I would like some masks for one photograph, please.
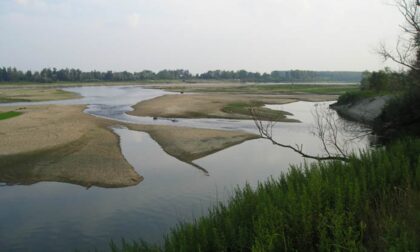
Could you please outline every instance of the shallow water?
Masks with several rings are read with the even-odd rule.
[[[298,164],[305,160],[291,150],[276,147],[267,141],[262,139],[248,141],[195,161],[194,162],[208,171],[208,177],[203,171],[169,156],[146,133],[133,131],[122,128],[113,129],[121,137],[121,146],[124,156],[140,175],[144,176],[144,181],[133,187],[109,189],[93,187],[88,189],[75,185],[51,182],[43,182],[28,186],[18,185],[0,187],[0,201],[3,205],[0,209],[0,251],[72,251],[76,248],[83,250],[96,248],[105,250],[110,239],[118,240],[123,237],[127,239],[143,239],[150,242],[161,242],[164,234],[180,221],[188,221],[207,213],[207,209],[219,201],[226,202],[235,187],[248,183],[253,186],[271,176],[276,177],[288,170],[290,164]],[[137,123],[148,123],[210,128],[239,129],[255,132],[254,122],[217,119],[179,119],[175,123],[169,120],[154,120],[150,118],[139,118],[123,114],[139,101],[151,98],[168,93],[160,90],[148,90],[136,87],[83,87],[67,89],[83,94],[83,99],[56,102],[62,104],[90,104],[86,112],[98,116]],[[277,140],[290,144],[304,144],[304,150],[316,155],[322,151],[318,139],[311,134],[312,110],[316,104],[305,102],[299,102],[286,105],[268,105],[275,109],[282,109],[293,113],[303,123],[277,123],[273,132]],[[355,146],[367,146],[367,139],[362,139]]]

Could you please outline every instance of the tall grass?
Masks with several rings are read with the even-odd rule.
[[[111,244],[111,250],[116,251],[316,251],[342,250],[373,251],[393,250],[398,251],[415,251],[420,245],[420,140],[406,140],[387,147],[361,153],[360,158],[352,157],[349,163],[336,162],[318,163],[291,168],[289,173],[277,179],[272,178],[253,189],[248,185],[241,189],[237,189],[234,195],[226,205],[220,204],[210,211],[210,215],[198,219],[192,223],[183,223],[174,228],[166,238],[163,247],[133,242],[124,242],[120,245]]]

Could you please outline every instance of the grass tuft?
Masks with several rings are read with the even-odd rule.
[[[4,120],[18,116],[22,114],[22,112],[10,111],[8,112],[6,112],[0,113],[0,120]]]
[[[285,115],[292,115],[289,113],[284,111],[274,110],[262,107],[266,104],[256,101],[252,101],[250,102],[237,102],[228,104],[222,108],[223,112],[231,114],[237,114],[252,117],[251,109],[254,109],[254,111],[259,120],[282,121],[288,121],[293,122],[297,120],[292,119],[287,119]]]

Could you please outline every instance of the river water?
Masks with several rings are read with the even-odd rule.
[[[107,189],[96,187],[86,188],[72,184],[52,182],[42,182],[31,185],[0,186],[0,251],[62,251],[106,249],[111,238],[117,242],[121,239],[142,239],[149,242],[162,242],[164,235],[180,221],[189,221],[206,214],[209,208],[217,202],[225,202],[231,196],[234,189],[248,183],[254,187],[260,182],[288,171],[290,164],[309,162],[291,150],[277,147],[263,139],[251,140],[205,157],[195,161],[196,164],[206,169],[208,174],[165,153],[157,143],[150,138],[148,134],[117,127],[113,130],[120,136],[121,149],[126,159],[145,180],[133,187]],[[180,119],[172,120],[130,116],[123,113],[131,110],[131,106],[142,100],[149,99],[169,93],[161,90],[153,90],[130,86],[131,87],[82,87],[65,89],[82,94],[82,99],[37,103],[41,104],[87,104],[86,113],[119,121],[137,123],[158,124],[220,129],[237,129],[256,133],[254,122],[222,119]],[[322,147],[318,139],[311,132],[313,125],[312,111],[317,106],[325,106],[329,103],[296,102],[284,105],[266,105],[271,108],[284,110],[292,113],[302,123],[277,123],[273,129],[273,134],[277,140],[287,144],[304,144],[304,151],[313,154],[322,154]],[[368,146],[368,139],[357,139],[350,148],[359,148]],[[27,102],[13,105],[28,106]]]

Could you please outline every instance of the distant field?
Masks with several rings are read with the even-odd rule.
[[[71,92],[64,91],[59,89],[47,88],[19,88],[16,87],[12,88],[8,88],[0,89],[0,103],[24,102],[33,102],[40,101],[57,100],[72,99],[80,97],[79,95]]]
[[[267,85],[261,84],[255,84],[249,85],[243,84],[245,85],[227,86],[217,86],[215,85],[211,87],[206,86],[206,87],[191,86],[185,85],[181,87],[180,86],[172,87],[162,87],[168,91],[189,92],[221,92],[232,93],[255,94],[273,94],[302,93],[317,94],[340,95],[345,93],[349,91],[354,91],[359,89],[359,85],[353,84],[337,84],[333,85],[327,84],[300,84],[296,85],[290,84],[271,84]]]

